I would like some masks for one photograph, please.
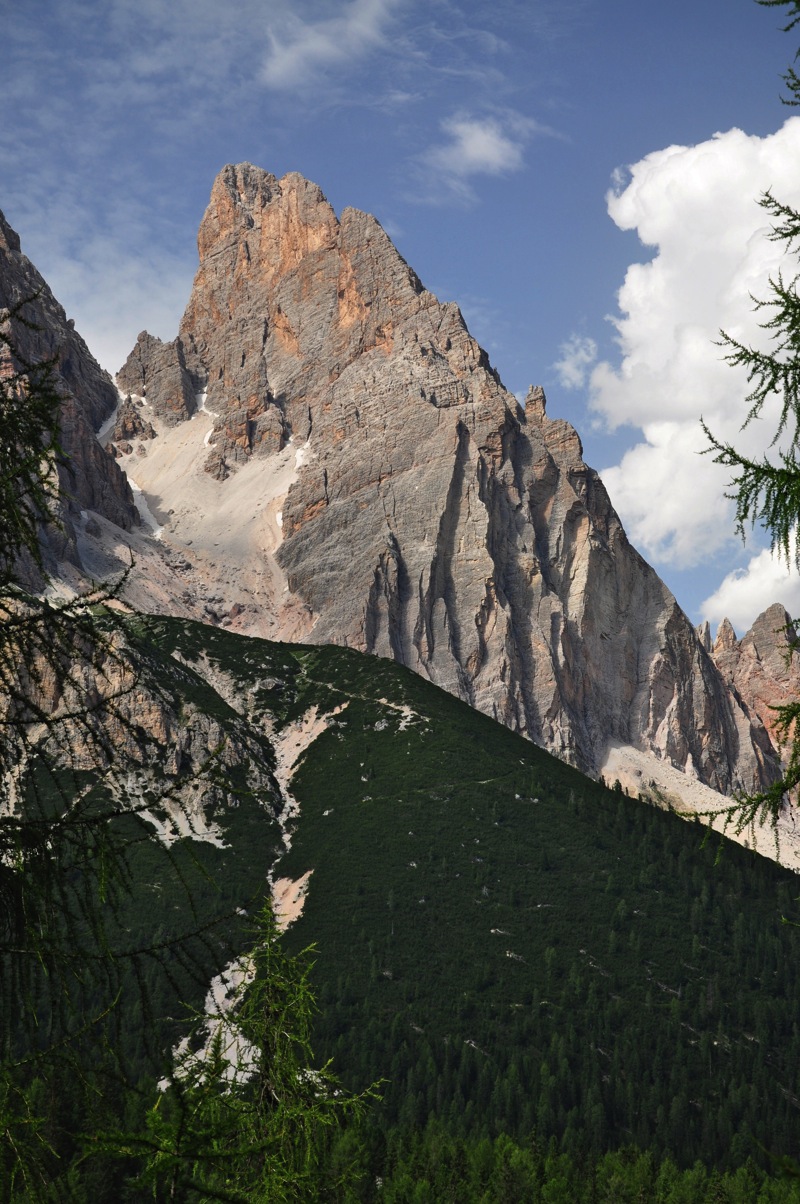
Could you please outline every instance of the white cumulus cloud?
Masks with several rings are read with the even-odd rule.
[[[713,625],[728,617],[740,637],[750,625],[754,618],[775,602],[781,603],[793,617],[800,616],[800,575],[788,569],[785,560],[764,549],[751,559],[746,567],[727,575],[714,593],[704,601],[701,608],[703,617]]]
[[[633,541],[656,563],[685,567],[700,564],[736,538],[731,501],[724,499],[730,473],[700,453],[706,445],[699,423],[701,414],[716,437],[754,456],[766,451],[777,428],[776,408],[765,407],[763,419],[740,431],[747,412],[745,375],[726,364],[718,341],[720,328],[747,343],[769,346],[751,297],[768,295],[768,280],[782,267],[785,247],[767,239],[770,221],[756,199],[769,188],[778,199],[800,208],[800,118],[793,117],[773,135],[761,139],[734,128],[694,147],[673,146],[638,161],[607,198],[609,213],[620,229],[635,230],[644,244],[655,249],[651,262],[631,264],[619,293],[619,314],[614,318],[621,358],[618,367],[603,361],[591,373],[590,403],[608,427],[633,426],[641,436],[618,465],[603,471],[603,478]],[[795,275],[795,263],[785,267],[787,277]]]
[[[625,452],[619,464],[601,471],[602,479],[634,545],[655,563],[687,567],[703,563],[710,551],[736,539],[730,505],[724,495],[727,478],[724,471],[707,471],[706,458],[701,455],[706,443],[698,423],[665,420],[661,422],[648,422],[643,429],[644,440]]]

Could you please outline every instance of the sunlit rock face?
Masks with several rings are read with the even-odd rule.
[[[800,659],[797,655],[797,637],[789,615],[781,604],[773,604],[759,616],[741,639],[737,639],[733,628],[727,619],[723,620],[712,649],[712,656],[725,681],[747,709],[761,720],[774,745],[779,746],[781,742],[775,708],[797,700],[800,695]]]
[[[129,597],[137,609],[170,610],[278,638],[340,643],[397,660],[588,772],[598,772],[610,741],[651,752],[721,791],[762,785],[776,774],[777,758],[759,716],[723,678],[710,653],[657,575],[631,547],[598,475],[583,462],[580,439],[569,423],[548,416],[543,391],[532,388],[524,406],[506,390],[454,304],[442,304],[421,283],[374,218],[350,208],[338,218],[318,187],[294,173],[279,179],[247,163],[222,169],[199,231],[200,267],[176,338],[168,344],[143,332],[118,379],[123,392],[136,395],[120,409],[114,431],[117,462],[88,440],[104,469],[75,459],[88,491],[121,463],[140,488],[158,522],[159,543],[139,538]],[[101,523],[99,536],[84,534],[84,554],[100,564],[109,538]],[[111,393],[93,416],[96,425],[112,414]]]
[[[648,749],[720,790],[760,784],[775,772],[775,758],[761,723],[730,691],[669,591],[629,543],[599,478],[583,461],[580,439],[570,424],[547,416],[543,391],[532,388],[524,407],[506,390],[454,304],[442,304],[425,289],[374,218],[350,208],[337,217],[319,188],[294,173],[281,179],[246,164],[226,167],[216,179],[198,237],[200,264],[175,346],[195,390],[218,419],[205,468],[221,481],[253,458],[263,458],[266,479],[274,456],[289,440],[304,451],[281,513],[281,540],[276,555],[290,590],[314,616],[308,637],[392,657],[588,771],[596,770],[610,739]]]

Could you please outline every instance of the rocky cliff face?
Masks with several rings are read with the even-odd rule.
[[[721,791],[762,786],[778,772],[768,707],[782,683],[777,653],[767,653],[767,627],[740,642],[724,628],[714,648],[694,631],[666,587],[630,545],[598,476],[584,463],[579,437],[569,423],[549,417],[543,392],[532,388],[524,407],[507,391],[453,304],[441,304],[419,281],[373,217],[348,208],[339,220],[318,188],[295,173],[280,179],[244,163],[219,173],[199,234],[200,265],[178,336],[167,344],[143,331],[117,380],[129,399],[120,398],[0,218],[0,305],[41,290],[29,313],[42,329],[14,331],[21,353],[32,360],[56,353],[64,397],[62,428],[72,467],[64,483],[65,536],[52,551],[97,577],[125,568],[130,544],[137,555],[127,597],[139,609],[188,615],[275,638],[333,642],[392,657],[590,773],[599,771],[610,744],[653,754]],[[122,466],[140,485],[162,537],[157,544],[136,529],[138,514]],[[92,434],[116,411],[110,456]]]
[[[764,784],[777,770],[774,752],[760,719],[728,685],[671,594],[629,543],[597,474],[584,463],[579,437],[568,423],[548,417],[542,390],[532,390],[524,407],[506,390],[454,304],[442,304],[425,289],[372,216],[347,208],[339,220],[318,188],[295,173],[280,179],[247,164],[226,167],[217,178],[199,234],[200,265],[176,343],[165,345],[142,335],[120,378],[131,389],[141,381],[166,426],[190,412],[187,389],[202,395],[214,425],[194,454],[214,480],[203,488],[195,482],[197,506],[220,507],[242,472],[248,481],[241,526],[262,503],[274,522],[258,553],[307,618],[293,634],[395,658],[587,771],[597,771],[610,740],[650,751],[722,791]],[[165,503],[184,489],[150,451],[135,463],[136,477]],[[185,539],[177,506],[164,538]],[[281,490],[275,484],[290,456],[295,463]]]
[[[712,658],[730,689],[748,710],[760,720],[774,744],[778,745],[775,708],[800,698],[800,660],[796,654],[797,638],[788,613],[782,605],[776,603],[763,612],[739,641],[728,619],[720,625],[716,639],[710,649]]]
[[[79,771],[97,776],[120,807],[133,809],[168,842],[180,834],[219,841],[212,812],[239,805],[242,781],[277,812],[281,794],[272,771],[275,758],[271,742],[205,686],[205,681],[187,663],[173,664],[167,669],[149,646],[133,638],[124,623],[90,618],[81,603],[55,611],[42,602],[8,598],[0,600],[0,622],[5,624],[3,678],[0,687],[0,721],[5,735],[0,753],[0,810],[19,806],[20,782],[41,753],[55,773]],[[42,769],[41,782],[48,782],[47,771]],[[41,798],[51,806],[47,790]]]
[[[139,523],[138,515],[126,476],[103,450],[93,434],[114,412],[119,397],[110,376],[101,369],[37,270],[22,252],[19,239],[0,212],[0,309],[4,310],[28,298],[33,298],[22,313],[32,327],[12,319],[10,326],[14,348],[26,362],[37,363],[55,356],[56,377],[63,396],[60,437],[69,462],[60,470],[62,531],[51,528],[46,535],[53,555],[77,561],[75,522],[81,510],[94,510],[127,531]]]
[[[171,425],[190,417],[196,409],[195,389],[186,367],[181,339],[166,343],[144,331],[140,334],[137,343],[117,377],[117,383],[121,391],[145,398],[155,414]]]

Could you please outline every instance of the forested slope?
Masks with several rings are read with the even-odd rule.
[[[275,644],[176,619],[131,617],[125,622],[140,703],[156,680],[163,721],[187,725],[193,737],[154,754],[131,801],[138,815],[113,819],[127,847],[128,890],[120,892],[96,960],[74,970],[91,1024],[71,1037],[81,1073],[41,1076],[29,1028],[19,1030],[26,1098],[62,1178],[91,1194],[137,1192],[138,1155],[87,1158],[87,1133],[140,1126],[157,1097],[156,1084],[213,978],[253,941],[252,919],[273,877],[309,880],[304,910],[281,940],[289,954],[316,945],[311,981],[318,1000],[313,1045],[319,1066],[329,1058],[346,1087],[360,1092],[381,1078],[381,1096],[358,1131],[350,1129],[325,1154],[329,1172],[353,1162],[362,1185],[346,1197],[321,1183],[320,1198],[372,1200],[382,1179],[388,1199],[495,1199],[497,1175],[517,1175],[519,1199],[610,1199],[589,1186],[611,1166],[606,1152],[631,1148],[619,1164],[626,1182],[649,1174],[653,1200],[705,1199],[705,1194],[656,1196],[655,1181],[689,1183],[758,1183],[776,1159],[796,1153],[800,1064],[797,878],[774,863],[670,814],[599,784],[394,663],[341,648]],[[201,735],[211,749],[207,789],[189,799],[194,835],[179,837],[174,792],[158,793],[160,779],[197,784],[195,757]],[[302,744],[291,787],[300,812],[286,812],[276,752],[311,714],[320,734]],[[97,890],[97,907],[105,906],[103,882],[82,860],[62,866],[76,890]],[[122,977],[104,974],[107,956],[126,960]],[[534,1193],[560,1178],[572,1196]],[[413,1179],[428,1181],[427,1195],[408,1195]],[[792,1199],[786,1185],[763,1199]],[[47,1008],[38,1015],[47,1048]]]
[[[800,1041],[796,1021],[800,999],[795,926],[797,877],[758,855],[714,837],[704,842],[702,828],[603,787],[394,664],[335,648],[280,647],[252,640],[243,662],[236,636],[163,619],[149,626],[164,646],[190,659],[202,652],[205,675],[224,674],[253,720],[266,705],[284,722],[314,706],[326,711],[346,704],[305,754],[292,784],[301,809],[290,852],[279,863],[279,874],[297,878],[312,869],[304,913],[285,938],[290,950],[317,943],[314,979],[319,998],[318,1047],[352,1088],[387,1078],[376,1122],[385,1128],[417,1129],[433,1114],[459,1134],[556,1135],[569,1153],[596,1153],[630,1141],[689,1166],[697,1157],[721,1166],[737,1166],[761,1144],[776,1153],[793,1153],[797,1123]],[[270,688],[254,694],[249,687],[266,674]]]

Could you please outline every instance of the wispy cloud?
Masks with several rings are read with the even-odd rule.
[[[439,125],[446,139],[431,146],[417,158],[418,174],[428,181],[422,199],[431,200],[459,199],[471,202],[475,195],[470,181],[476,177],[503,175],[520,170],[524,164],[524,150],[533,135],[553,132],[533,119],[512,111],[505,111],[501,114],[478,116],[459,113],[443,120]]]
[[[372,169],[383,219],[402,226],[403,182],[414,176],[416,200],[436,190],[441,201],[470,200],[474,182],[522,170],[528,143],[542,128],[503,103],[518,91],[508,66],[523,36],[538,35],[540,10],[557,7],[554,0],[242,0],[226,7],[215,0],[79,0],[28,0],[13,7],[4,26],[4,117],[0,130],[0,203],[29,253],[105,365],[116,369],[144,325],[164,337],[173,337],[195,265],[194,236],[213,176],[227,159],[247,158],[279,173],[292,167],[314,175],[320,162],[333,157],[344,199],[360,202],[349,181]],[[331,120],[331,112],[360,107],[357,138],[345,120]]]
[[[18,207],[23,220],[18,219],[15,206],[6,209],[6,217],[21,235],[22,249],[40,269],[57,299],[62,303],[99,363],[113,374],[120,368],[144,326],[162,339],[173,339],[189,295],[196,264],[192,232],[179,230],[163,213],[156,213],[129,196],[113,194],[107,198],[105,212],[96,215],[89,229],[83,222],[80,181],[64,179],[57,207],[46,210],[43,197],[25,214],[22,204]],[[153,238],[154,224],[162,237]],[[43,211],[47,220],[38,219]]]
[[[446,119],[441,123],[443,132],[448,136],[449,142],[430,148],[425,157],[431,166],[451,176],[463,178],[476,174],[494,175],[517,169],[521,166],[523,144],[519,136],[520,132],[519,123],[513,132],[504,130],[498,120],[491,118],[478,119],[463,117]]]
[[[286,16],[280,29],[269,29],[270,46],[261,74],[262,81],[270,88],[278,90],[300,90],[307,86],[309,80],[328,68],[349,64],[385,44],[386,30],[394,11],[399,7],[399,0],[352,0],[339,15],[315,22],[304,22],[295,14]]]
[[[597,343],[591,338],[574,334],[558,347],[562,357],[552,365],[556,372],[560,383],[564,388],[572,390],[582,388],[586,384],[589,370],[596,361],[598,353]]]

